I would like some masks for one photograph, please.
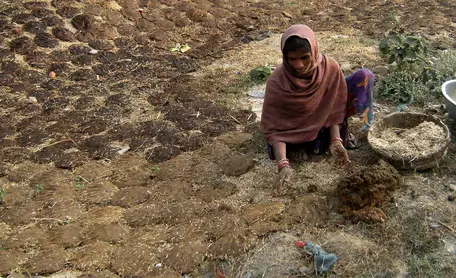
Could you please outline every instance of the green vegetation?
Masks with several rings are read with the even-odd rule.
[[[44,190],[44,186],[41,184],[36,184],[34,187],[35,192],[38,193],[42,192]]]
[[[269,75],[267,70],[262,70],[254,71],[260,68],[269,68],[267,67],[261,67],[253,69],[249,74],[240,74],[235,77],[225,88],[221,88],[225,95],[239,95],[239,92],[244,92],[253,87],[257,85],[264,84],[266,80]]]
[[[7,194],[2,187],[1,189],[0,187],[0,205],[3,205],[4,203],[4,199]]]
[[[386,58],[388,63],[392,63],[396,62],[398,67],[401,68],[409,63],[416,62],[425,58],[428,51],[428,47],[426,41],[422,38],[418,36],[411,36],[394,34],[388,36],[381,41],[379,45],[380,51]]]
[[[423,221],[424,215],[418,213],[405,219],[404,220],[405,227],[403,237],[405,244],[405,250],[407,253],[407,260],[408,270],[411,277],[445,277],[453,272],[449,256],[441,251],[441,243],[437,234],[431,231],[428,226],[426,221]]]
[[[254,80],[262,82],[265,82],[270,75],[272,74],[273,70],[273,68],[269,66],[259,66],[261,67],[257,67],[251,70],[249,74],[253,81]]]
[[[77,178],[76,176],[74,180],[74,184],[76,188],[76,189],[80,190],[84,189],[86,184],[88,181],[84,178],[81,176],[77,176]]]
[[[215,100],[215,104],[226,107],[230,109],[236,109],[241,105],[240,101],[245,97],[245,93],[255,86],[261,85],[265,83],[267,78],[263,74],[265,73],[260,74],[258,78],[254,78],[248,73],[239,73],[233,78],[227,81],[226,85],[220,89],[222,93],[221,97]]]
[[[393,70],[386,76],[380,79],[377,94],[380,99],[391,101],[398,104],[409,104],[416,103],[421,105],[430,101],[441,101],[441,96],[440,87],[442,83],[450,79],[456,78],[456,51],[452,50],[438,50],[429,42],[422,37],[410,34],[405,34],[400,27],[400,17],[394,16],[389,19],[393,21],[393,26],[378,46],[387,63],[391,64]]]
[[[160,167],[157,165],[155,165],[151,167],[151,170],[154,171],[160,171]]]

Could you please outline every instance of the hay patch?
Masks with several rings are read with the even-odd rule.
[[[334,268],[335,272],[343,271],[344,275],[350,276],[355,275],[361,272],[360,266],[363,266],[363,273],[368,272],[370,267],[374,267],[377,263],[374,257],[382,257],[382,261],[384,269],[392,268],[394,264],[393,260],[385,258],[389,252],[386,246],[377,244],[377,242],[358,234],[349,233],[345,231],[329,232],[325,235],[326,242],[322,246],[326,251],[337,255],[339,259]]]
[[[437,152],[441,147],[442,139],[446,137],[443,128],[432,122],[426,121],[421,123],[417,126],[409,129],[391,128],[387,128],[380,133],[378,137],[373,137],[370,143],[376,148],[388,150],[401,157],[415,157],[420,155],[423,156]]]
[[[258,244],[256,248],[243,257],[238,266],[234,266],[233,277],[290,277],[288,275],[301,273],[300,268],[305,268],[310,265],[309,262],[304,259],[298,248],[295,246],[295,242],[299,240],[298,238],[290,234],[284,233],[277,233],[265,238],[261,244]]]

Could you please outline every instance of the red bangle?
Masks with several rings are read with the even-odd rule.
[[[339,137],[335,137],[337,138],[332,139],[330,143],[331,146],[335,141],[338,141],[343,144],[343,140]]]
[[[288,167],[291,167],[290,164],[289,160],[285,158],[283,159],[282,159],[277,162],[279,172],[282,168]]]

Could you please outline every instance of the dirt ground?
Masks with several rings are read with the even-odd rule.
[[[349,152],[353,163],[348,170],[336,168],[328,156],[318,156],[301,165],[293,165],[297,177],[285,196],[275,197],[272,190],[276,175],[275,164],[264,154],[265,146],[258,131],[258,120],[247,100],[245,78],[252,67],[281,63],[278,41],[281,32],[292,23],[307,23],[318,33],[322,50],[337,58],[346,74],[357,68],[384,65],[376,48],[379,39],[390,27],[387,17],[393,11],[402,17],[402,25],[408,31],[452,41],[456,35],[456,3],[450,0],[386,1],[339,0],[303,1],[153,0],[51,0],[2,0],[0,6],[0,195],[0,275],[6,276],[12,272],[44,275],[72,271],[74,277],[183,277],[214,277],[218,269],[228,277],[294,277],[313,276],[309,255],[300,254],[294,245],[295,240],[310,240],[337,254],[340,259],[329,275],[334,277],[371,276],[451,277],[456,271],[455,205],[447,200],[455,180],[456,148],[452,142],[447,156],[438,169],[423,173],[399,172],[377,159],[367,144],[365,132],[359,131],[360,121],[350,123],[363,144],[359,150]],[[178,43],[190,45],[191,49],[183,54],[169,51]],[[379,104],[376,111],[379,118],[394,110],[387,105]],[[452,123],[440,112],[440,117],[452,127]]]

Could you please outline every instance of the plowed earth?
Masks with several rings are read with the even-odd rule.
[[[237,77],[204,73],[204,67],[221,58],[226,50],[246,45],[260,33],[269,30],[279,33],[291,23],[307,23],[317,31],[355,28],[374,38],[380,37],[389,27],[385,19],[392,10],[403,16],[403,25],[407,30],[432,35],[439,31],[455,36],[456,4],[451,1],[304,1],[300,1],[154,0],[146,1],[126,0],[35,1],[3,0],[0,4],[0,181],[6,193],[0,212],[0,276],[19,268],[42,275],[73,269],[93,276],[80,277],[175,277],[195,271],[202,262],[239,257],[255,247],[261,237],[277,231],[283,231],[305,225],[337,225],[329,218],[334,209],[331,201],[320,195],[303,193],[279,199],[272,197],[274,165],[258,163],[254,155],[241,152],[238,147],[253,139],[247,134],[233,133],[232,137],[213,138],[235,131],[251,130],[256,118],[251,111],[220,105],[227,91],[220,83]],[[394,170],[381,168],[389,175],[373,182],[394,191],[400,183]],[[258,173],[252,182],[255,193],[239,186],[245,175],[252,175]],[[357,212],[355,216],[363,219],[361,200],[344,200]],[[191,50],[184,53],[169,52],[178,43],[189,43]],[[380,197],[382,207],[388,198],[389,191]],[[353,214],[342,205],[342,212]],[[165,268],[154,268],[159,262]],[[353,161],[363,163],[365,157]],[[340,190],[348,190],[342,182]],[[127,154],[118,153],[127,148]]]

